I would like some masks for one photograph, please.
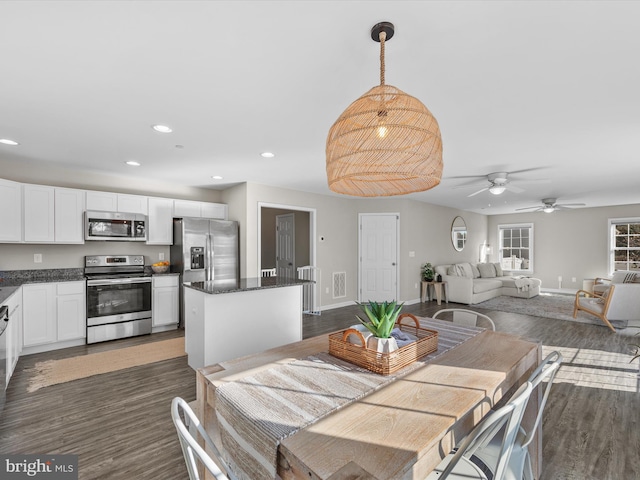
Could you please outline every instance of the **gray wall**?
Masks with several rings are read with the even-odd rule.
[[[608,220],[612,218],[640,217],[640,204],[613,207],[583,208],[559,211],[548,214],[541,212],[488,216],[489,242],[493,247],[498,245],[498,225],[512,223],[534,223],[534,276],[541,279],[543,288],[559,288],[558,275],[563,277],[562,288],[581,289],[583,279],[608,276]],[[497,249],[494,247],[492,258],[497,261]],[[572,277],[576,277],[576,282],[572,282]]]

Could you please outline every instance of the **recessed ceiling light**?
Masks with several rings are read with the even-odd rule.
[[[222,176],[217,175],[210,177],[215,180],[222,180],[223,178]]]
[[[8,145],[15,146],[19,145],[19,143],[9,139],[1,138],[0,139],[0,143]]]
[[[262,152],[260,155],[264,158],[271,158],[275,157],[275,154],[271,152]]]
[[[176,147],[175,148],[179,149],[183,149],[185,147],[182,145],[178,144],[174,146]]]
[[[135,161],[127,161],[124,163],[130,166],[140,166],[141,164],[139,162]]]
[[[171,127],[165,125],[155,124],[157,125],[152,125],[152,128],[156,131],[162,133],[170,133],[173,131]]]

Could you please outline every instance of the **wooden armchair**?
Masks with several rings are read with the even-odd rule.
[[[575,319],[579,310],[594,315],[599,318],[614,332],[616,331],[611,322],[613,320],[627,321],[640,319],[640,283],[612,283],[606,293],[602,296],[594,295],[584,290],[580,290],[576,293],[573,316]]]

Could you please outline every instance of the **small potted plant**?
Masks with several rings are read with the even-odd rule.
[[[387,353],[398,349],[397,341],[390,335],[394,327],[403,304],[398,305],[396,301],[390,303],[386,301],[381,303],[370,301],[368,304],[358,303],[366,315],[367,320],[363,320],[360,316],[355,315],[361,323],[371,334],[367,339],[367,347],[382,353]]]
[[[421,266],[422,276],[423,280],[428,281],[433,281],[435,276],[435,271],[431,263],[425,263]]]

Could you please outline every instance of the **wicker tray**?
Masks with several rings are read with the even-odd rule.
[[[382,375],[389,375],[410,364],[422,357],[437,350],[438,344],[438,332],[420,327],[418,319],[413,314],[402,314],[398,319],[396,325],[401,331],[415,335],[418,340],[390,353],[380,353],[366,347],[365,339],[359,331],[354,329],[347,329],[329,335],[329,354]],[[350,334],[354,334],[360,338],[362,345],[347,342],[347,338]],[[401,324],[402,319],[409,317],[415,322],[415,326],[411,325]]]

